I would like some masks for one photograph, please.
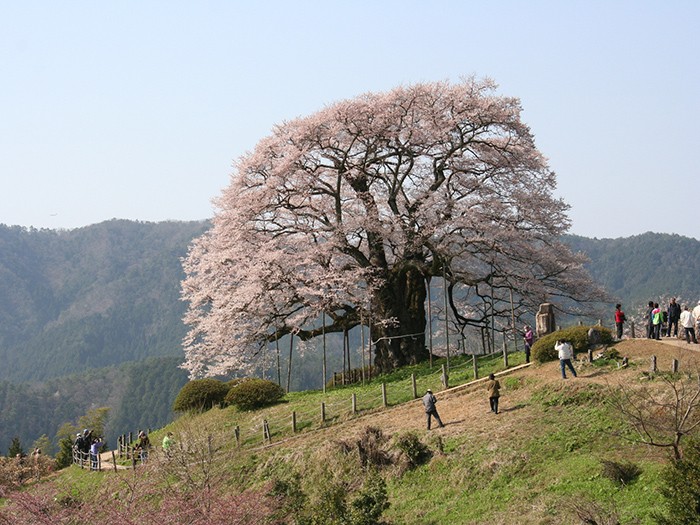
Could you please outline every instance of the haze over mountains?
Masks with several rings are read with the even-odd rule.
[[[89,409],[105,405],[112,408],[107,437],[112,439],[121,432],[163,425],[170,420],[172,399],[186,380],[186,373],[178,367],[183,355],[181,341],[187,329],[181,322],[186,306],[179,298],[182,273],[180,261],[192,240],[208,228],[206,221],[150,223],[115,220],[69,231],[38,230],[0,225],[0,455],[16,435],[26,448],[43,433],[52,439],[63,422],[74,422]],[[565,242],[590,256],[590,273],[631,311],[649,300],[674,295],[694,304],[700,297],[700,241],[676,235],[646,233],[633,237],[617,239],[592,239],[569,235]],[[307,384],[303,368],[296,385],[304,388]]]

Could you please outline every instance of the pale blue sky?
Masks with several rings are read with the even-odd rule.
[[[0,0],[0,224],[71,229],[115,218],[149,221],[205,219],[213,215],[211,200],[227,186],[233,160],[254,146],[277,122],[314,112],[333,101],[420,81],[453,80],[470,75],[493,77],[503,95],[519,97],[539,147],[558,175],[558,194],[571,205],[572,233],[593,237],[624,237],[651,231],[700,237],[700,176],[698,168],[700,97],[700,2],[695,0],[635,1],[506,0],[206,1],[72,1]]]

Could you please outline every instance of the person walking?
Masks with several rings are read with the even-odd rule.
[[[671,298],[667,311],[667,323],[668,321],[666,337],[671,337],[672,333],[672,326],[673,328],[673,336],[677,338],[678,336],[678,325],[681,314],[681,309],[680,305],[676,302],[676,298]]]
[[[524,332],[525,362],[529,364],[530,360],[531,351],[534,341],[534,333],[529,325],[524,326]]]
[[[690,344],[691,338],[693,343],[694,344],[698,344],[695,331],[695,319],[692,313],[685,305],[680,316],[680,323],[684,330],[685,334],[686,343]]]
[[[427,429],[430,430],[431,428],[431,418],[434,417],[438,423],[439,427],[445,427],[441,420],[437,411],[436,406],[437,400],[430,389],[428,389],[422,399],[427,419]]]
[[[493,413],[498,414],[498,408],[500,393],[500,384],[492,372],[488,377],[487,390],[489,394],[489,398],[490,408]]]
[[[570,342],[566,340],[557,340],[555,347],[558,353],[562,377],[563,379],[567,379],[566,372],[566,367],[568,367],[574,377],[578,377],[571,361],[573,358],[573,348]]]
[[[620,340],[622,339],[623,331],[623,326],[626,320],[626,317],[624,313],[621,309],[621,304],[617,303],[615,309],[615,313],[616,335],[617,339]]]

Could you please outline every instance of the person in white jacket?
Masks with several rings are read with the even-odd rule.
[[[696,325],[695,330],[696,336],[700,334],[700,301],[697,302],[699,303],[695,306],[691,312],[695,321]]]
[[[563,379],[567,379],[566,372],[566,367],[568,367],[574,377],[578,377],[571,361],[573,357],[573,348],[570,342],[566,340],[558,340],[555,345],[555,348],[558,352],[562,377]]]
[[[691,339],[694,344],[698,344],[696,337],[695,328],[695,324],[696,320],[692,312],[690,312],[687,306],[684,306],[683,310],[680,316],[680,323],[683,328],[685,332],[685,338],[687,343],[689,344]]]

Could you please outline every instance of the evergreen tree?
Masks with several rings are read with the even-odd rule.
[[[19,437],[13,437],[11,444],[8,450],[8,457],[15,457],[18,455],[24,456],[25,454],[20,441]]]

